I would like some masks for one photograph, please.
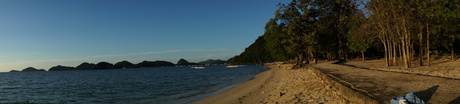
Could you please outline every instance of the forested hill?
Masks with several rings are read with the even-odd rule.
[[[257,64],[263,62],[269,62],[274,61],[272,57],[270,55],[269,51],[265,50],[266,42],[263,37],[264,36],[260,36],[256,41],[247,48],[246,48],[244,52],[239,55],[234,57],[232,63],[235,64]]]
[[[320,59],[326,60],[343,59],[348,59],[352,57],[361,56],[364,63],[365,57],[370,53],[384,57],[386,66],[390,66],[403,65],[407,68],[414,66],[410,63],[417,62],[420,66],[429,65],[433,55],[448,55],[453,61],[457,58],[455,54],[458,54],[460,45],[460,0],[426,0],[422,1],[404,0],[292,0],[291,2],[279,5],[279,9],[274,12],[275,16],[267,22],[265,29],[265,33],[239,55],[233,58],[233,64],[246,64],[290,60],[294,60],[296,64],[295,67],[300,67],[307,63]]]

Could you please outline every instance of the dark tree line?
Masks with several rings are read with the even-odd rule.
[[[366,2],[355,0],[293,0],[289,3],[285,4],[279,4],[279,9],[275,11],[275,16],[267,22],[263,36],[259,37],[254,44],[247,48],[243,53],[238,56],[234,57],[234,63],[250,63],[280,61],[292,60],[296,63],[295,67],[300,67],[308,63],[316,62],[317,59],[329,60],[342,59],[346,59],[359,53],[364,63],[365,52],[370,49],[379,49],[376,54],[381,54],[385,59],[386,66],[393,66],[399,63],[403,63],[405,67],[410,68],[412,62],[417,61],[421,65],[430,65],[432,51],[450,53],[453,61],[455,58],[455,47],[459,47],[460,29],[460,4],[459,0],[373,0]],[[360,5],[365,7],[357,9]]]
[[[232,63],[235,64],[256,64],[266,62],[271,62],[275,60],[271,57],[270,56],[270,52],[265,49],[267,43],[266,42],[263,37],[264,36],[261,36],[252,44],[247,48],[246,48],[244,52],[239,55],[234,57],[228,60],[232,60]]]
[[[340,58],[346,58],[347,52],[347,34],[349,34],[350,26],[353,17],[354,18],[358,16],[364,16],[357,7],[357,2],[350,0],[344,0],[340,1],[332,0],[323,0],[319,1],[307,0],[293,0],[292,2],[285,4],[279,4],[279,8],[275,13],[275,17],[269,20],[265,27],[265,32],[263,36],[265,40],[265,49],[268,53],[264,56],[276,61],[293,60],[296,62],[296,67],[300,67],[307,63],[314,62],[319,58],[325,58],[329,60]],[[242,55],[246,53],[250,53],[248,48]],[[239,58],[236,56],[235,61]]]
[[[397,65],[402,60],[406,68],[411,68],[411,62],[414,61],[416,56],[418,56],[419,65],[423,65],[424,59],[428,63],[425,65],[430,65],[431,50],[441,48],[451,52],[451,56],[452,60],[455,60],[454,44],[459,40],[460,12],[459,0],[405,0],[401,1],[397,0],[373,0],[367,3],[366,7],[369,11],[369,21],[366,22],[369,28],[365,30],[372,30],[370,35],[376,35],[385,49],[385,61],[387,66]]]

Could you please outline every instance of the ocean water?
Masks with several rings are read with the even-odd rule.
[[[217,65],[215,66],[208,66],[203,70],[193,69],[189,67],[165,67],[149,68],[127,69],[99,70],[65,71],[39,72],[28,72],[0,73],[0,103],[59,103],[98,104],[112,103],[121,104],[187,104],[192,103],[226,90],[240,83],[251,79],[256,74],[266,70],[261,66],[255,65],[251,65],[230,69],[225,68],[223,65]]]

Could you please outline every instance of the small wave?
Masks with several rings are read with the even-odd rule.
[[[205,90],[203,91],[192,91],[187,93],[181,94],[175,97],[172,98],[177,99],[187,98],[198,95],[207,93],[211,92],[209,90]]]
[[[33,102],[25,101],[27,102],[7,102],[3,103],[5,102],[0,102],[2,104],[37,104]]]
[[[186,98],[193,96],[198,95],[198,93],[194,94],[188,94],[175,97],[175,99]]]
[[[22,87],[19,86],[6,86],[2,87],[2,89],[18,89]]]

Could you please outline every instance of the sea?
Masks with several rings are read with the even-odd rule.
[[[206,69],[194,69],[190,67],[162,67],[146,68],[124,69],[98,70],[59,71],[43,72],[10,72],[0,73],[0,103],[32,103],[87,104],[179,104],[190,104],[204,99],[229,89],[243,82],[253,79],[256,74],[266,70],[263,66],[257,65],[252,65],[242,66],[235,68],[225,68],[225,65],[215,65],[213,66],[202,66]]]

